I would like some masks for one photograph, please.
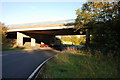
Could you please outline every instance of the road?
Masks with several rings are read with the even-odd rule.
[[[36,49],[32,50],[17,50],[7,51],[3,51],[2,56],[2,74],[3,78],[28,78],[30,75],[38,66],[40,64],[44,61],[50,57],[55,55],[56,53],[57,55],[57,52],[51,49]]]

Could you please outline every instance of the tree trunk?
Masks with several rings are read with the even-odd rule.
[[[87,29],[86,32],[86,47],[89,48],[90,40],[90,36],[89,29]]]

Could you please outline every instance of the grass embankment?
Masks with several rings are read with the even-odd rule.
[[[101,52],[96,52],[96,56],[95,54],[94,56],[89,54],[88,52],[82,51],[71,50],[67,50],[62,52],[61,53],[56,55],[56,56],[46,63],[38,77],[39,79],[39,77],[46,78],[117,78],[118,76],[118,61],[114,59],[111,55],[105,57],[105,56],[98,54]]]
[[[26,49],[25,47],[16,47],[14,48],[2,48],[2,51],[13,50],[15,50]]]
[[[8,48],[2,48],[2,51],[14,50],[18,50],[27,49],[39,49],[39,47],[33,47],[29,46],[31,47],[16,47],[12,48],[14,47]]]

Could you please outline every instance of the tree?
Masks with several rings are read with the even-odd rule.
[[[88,38],[86,38],[86,41],[89,41],[89,33],[89,31],[91,35],[92,33],[93,39],[96,43],[100,43],[102,42],[101,46],[102,45],[106,46],[105,45],[109,46],[113,43],[118,43],[116,42],[120,39],[117,40],[115,35],[119,35],[119,27],[116,25],[120,24],[120,20],[118,19],[120,19],[119,14],[120,16],[120,3],[118,2],[114,3],[116,2],[88,2],[84,4],[83,4],[82,8],[77,10],[76,11],[77,16],[76,20],[75,25],[77,29],[87,29],[85,28],[89,29],[86,31],[88,34],[87,33]],[[111,49],[117,44],[115,44],[109,49]]]
[[[84,28],[82,29],[83,30],[85,29],[86,30],[86,43],[88,48],[89,43],[90,42],[90,33],[89,33],[90,32],[89,30],[91,26],[90,23],[92,23],[95,17],[97,17],[98,16],[97,11],[95,9],[91,9],[93,7],[93,8],[96,7],[97,4],[99,3],[96,3],[94,4],[94,2],[88,2],[88,3],[83,4],[81,11],[80,9],[76,10],[77,18],[76,18],[75,25],[77,29],[81,29],[81,28]],[[88,26],[89,24],[90,26]],[[95,4],[96,4],[96,5]],[[93,11],[94,11],[94,12]],[[82,26],[82,27],[81,27]],[[86,27],[87,26],[87,27]]]
[[[7,34],[6,35],[7,31],[7,28],[4,24],[0,22],[1,34],[1,39],[2,37],[1,41],[2,39],[1,44],[4,44],[6,42],[6,38]]]

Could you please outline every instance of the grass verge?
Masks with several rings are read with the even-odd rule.
[[[2,48],[2,51],[13,50],[15,50],[26,49],[25,47],[16,47],[14,48]]]
[[[83,51],[71,50],[66,50],[62,52],[61,53],[56,55],[56,56],[46,63],[43,69],[38,76],[38,78],[117,78],[119,77],[118,72],[118,61],[111,56],[112,55],[106,56],[105,56],[98,54],[101,52],[97,51],[99,52],[96,51],[96,55],[92,55],[87,52]]]

